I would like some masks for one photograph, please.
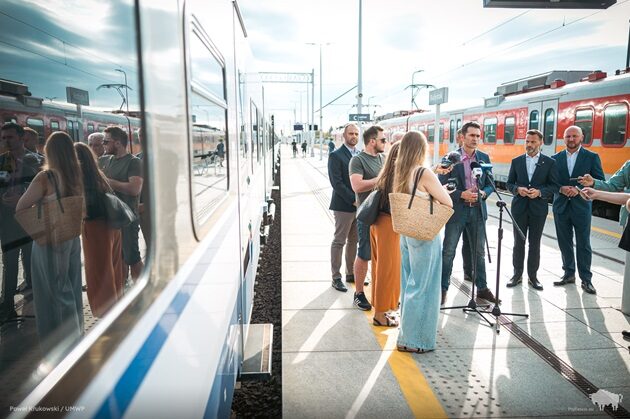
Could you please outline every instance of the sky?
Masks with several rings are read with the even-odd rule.
[[[605,10],[499,9],[483,7],[483,0],[362,0],[362,58],[363,113],[380,114],[411,108],[411,92],[409,88],[415,70],[414,83],[449,88],[449,102],[441,109],[453,109],[482,104],[484,98],[493,96],[497,86],[506,82],[554,70],[601,70],[613,74],[615,70],[625,67],[630,13],[630,0],[618,0],[617,4]],[[323,106],[358,84],[358,62],[359,0],[238,0],[258,72],[315,72],[315,111],[320,108],[319,46],[306,43],[328,44],[322,46]],[[277,123],[285,132],[296,120],[306,122],[307,84],[283,84],[265,83],[266,110],[275,114]],[[324,130],[343,125],[351,113],[356,113],[356,89],[323,108]],[[427,89],[421,89],[415,101],[420,109],[430,109]],[[315,123],[319,125],[319,113],[315,113]]]

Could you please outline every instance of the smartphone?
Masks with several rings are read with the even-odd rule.
[[[568,180],[573,181],[577,181],[580,179],[576,177],[573,177]]]

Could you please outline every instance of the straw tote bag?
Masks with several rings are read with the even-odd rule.
[[[415,239],[428,241],[433,240],[446,223],[454,213],[453,209],[434,200],[432,196],[428,194],[429,198],[415,195],[419,181],[425,169],[421,168],[416,173],[412,190],[414,194],[398,193],[389,193],[393,230],[398,233]]]
[[[15,218],[28,235],[41,246],[50,245],[54,246],[79,236],[81,233],[82,224],[84,216],[84,196],[77,196],[61,197],[56,179],[50,172],[47,172],[47,177],[54,186],[55,189],[56,199],[49,201],[40,200],[35,206],[18,211],[15,215]]]

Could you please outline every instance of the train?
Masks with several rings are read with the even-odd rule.
[[[52,352],[42,353],[33,331],[35,320],[28,317],[29,298],[24,297],[23,320],[1,324],[0,353],[16,355],[0,358],[0,388],[9,389],[1,395],[3,416],[28,417],[47,412],[58,415],[112,417],[229,417],[233,393],[238,379],[269,376],[271,365],[245,366],[246,353],[270,349],[271,325],[251,325],[256,274],[269,225],[273,219],[272,184],[279,165],[277,139],[272,116],[265,110],[264,87],[254,64],[244,21],[237,0],[190,0],[183,2],[108,1],[86,0],[69,6],[53,5],[43,0],[28,2],[4,1],[0,22],[0,118],[34,128],[43,139],[55,131],[66,131],[74,141],[85,142],[89,134],[115,124],[130,134],[130,152],[143,151],[143,211],[149,230],[140,237],[145,269],[136,281],[128,280],[128,290],[102,318],[86,318],[85,333],[79,341],[61,341]],[[138,129],[144,133],[139,143]]]
[[[584,133],[583,145],[601,156],[603,169],[607,177],[616,172],[630,156],[630,122],[628,115],[630,104],[630,67],[611,76],[601,71],[553,71],[501,84],[493,95],[483,100],[483,105],[458,109],[448,109],[439,113],[439,154],[443,155],[458,148],[455,138],[456,132],[465,122],[476,121],[481,125],[483,144],[479,147],[491,157],[494,176],[499,186],[505,186],[511,160],[518,155],[524,153],[525,136],[528,129],[539,129],[543,134],[542,153],[552,155],[563,149],[563,133],[568,126],[575,125],[581,127]],[[388,139],[398,132],[414,130],[423,132],[427,136],[431,157],[435,146],[435,113],[431,111],[397,111],[375,118],[375,122],[383,128]],[[593,210],[603,216],[614,219],[620,207],[596,203]],[[336,142],[341,143],[342,129],[338,129],[335,134]]]

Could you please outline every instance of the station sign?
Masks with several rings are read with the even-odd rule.
[[[303,125],[301,124],[294,124],[293,129],[295,131],[303,131]]]
[[[429,92],[429,105],[437,105],[445,103],[449,102],[448,101],[448,90],[447,86],[442,88],[433,90]]]
[[[89,91],[83,90],[77,88],[66,86],[67,102],[70,103],[80,105],[89,106]]]
[[[370,114],[349,114],[349,121],[356,121],[367,122],[371,121]]]

